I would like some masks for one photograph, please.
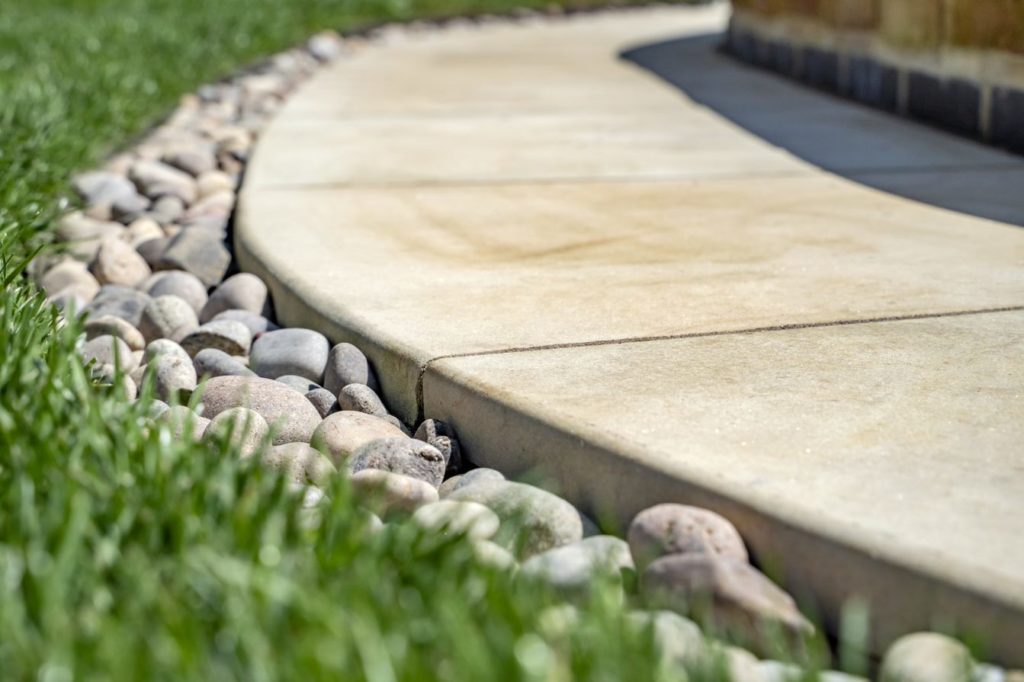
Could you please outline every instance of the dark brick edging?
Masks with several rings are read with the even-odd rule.
[[[982,87],[977,83],[961,78],[941,76],[887,62],[868,55],[856,55],[814,46],[798,45],[763,37],[732,22],[722,46],[722,51],[747,63],[773,71],[811,86],[867,105],[911,118],[1018,153],[1024,153],[1024,89],[992,85],[989,107],[983,107]]]

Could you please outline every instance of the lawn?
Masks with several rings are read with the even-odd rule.
[[[279,477],[242,463],[226,442],[219,447],[171,440],[146,418],[146,398],[131,404],[93,387],[74,350],[80,327],[74,320],[64,327],[22,273],[35,247],[44,244],[73,171],[90,167],[159,121],[181,95],[325,28],[352,29],[388,20],[549,5],[511,0],[7,0],[0,14],[0,273],[5,291],[0,303],[0,678],[7,680],[229,680],[312,679],[421,680],[644,680],[661,678],[650,633],[626,626],[623,608],[601,592],[581,607],[579,626],[564,631],[544,608],[555,602],[550,594],[476,562],[465,542],[427,537],[400,523],[372,535],[339,476],[328,491],[331,500],[318,528],[305,524],[298,498]]]

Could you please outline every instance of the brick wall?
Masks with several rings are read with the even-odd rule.
[[[727,46],[742,58],[825,89],[1016,150],[1024,151],[1024,0],[733,0],[734,15]]]

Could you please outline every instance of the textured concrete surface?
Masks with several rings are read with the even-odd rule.
[[[374,364],[390,407],[409,421],[422,414],[452,420],[473,461],[518,473],[539,469],[583,506],[622,525],[643,506],[667,500],[703,504],[732,517],[759,558],[833,623],[845,599],[859,594],[874,600],[880,640],[952,619],[987,636],[997,657],[1022,662],[1012,643],[1024,637],[1020,536],[1024,515],[1024,230],[1024,161],[821,95],[731,62],[712,49],[726,13],[717,7],[629,11],[517,26],[498,24],[389,38],[324,71],[288,103],[257,148],[241,198],[235,241],[242,266],[268,279],[282,321],[359,344]]]

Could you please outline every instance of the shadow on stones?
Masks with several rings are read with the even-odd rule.
[[[1002,173],[1018,173],[1024,182],[1024,168],[1015,156],[979,145],[993,161],[974,165],[956,159],[956,145],[976,146],[972,143],[943,132],[929,131],[934,135],[947,136],[950,144],[945,164],[921,155],[931,145],[903,132],[920,126],[916,123],[822,92],[740,62],[719,50],[724,35],[712,33],[638,46],[621,52],[620,57],[641,67],[682,91],[685,95],[755,135],[828,172],[878,190],[942,208],[1024,227],[1024,201],[1006,190],[1010,183],[993,181]],[[871,126],[872,116],[885,117],[884,126]]]

